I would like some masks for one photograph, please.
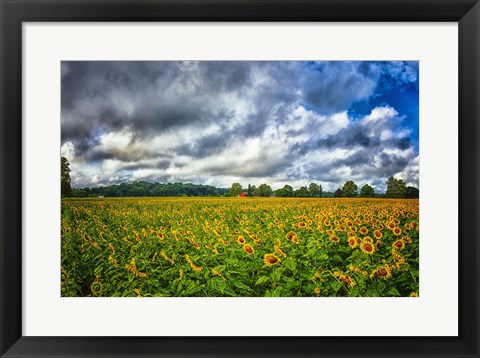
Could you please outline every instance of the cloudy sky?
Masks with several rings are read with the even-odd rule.
[[[143,180],[158,182],[187,182],[226,187],[237,181],[244,186],[266,183],[276,189],[288,184],[296,188],[314,182],[321,184],[324,190],[334,191],[351,178],[360,187],[368,183],[378,192],[384,192],[386,179],[392,175],[418,187],[419,173],[418,134],[418,62],[351,62],[207,61],[192,62],[168,61],[135,62],[87,61],[62,61],[61,66],[61,154],[69,159],[73,187],[89,187]]]

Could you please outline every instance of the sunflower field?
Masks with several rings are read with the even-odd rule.
[[[90,296],[114,297],[121,296],[156,297],[165,296],[238,297],[304,296],[321,297],[417,297],[419,293],[419,207],[417,199],[377,199],[215,198],[141,198],[63,199],[61,206],[61,296],[85,297]]]

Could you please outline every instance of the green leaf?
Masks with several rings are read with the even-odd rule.
[[[382,281],[380,281],[377,285],[377,289],[379,292],[383,292],[385,290],[386,286],[386,284]]]
[[[337,281],[333,281],[330,285],[335,292],[337,292],[343,285],[342,283]]]
[[[329,259],[329,256],[325,253],[321,254],[318,258],[318,260],[325,261]]]
[[[232,285],[247,292],[250,292],[251,291],[250,287],[249,287],[246,285],[240,282],[236,281],[231,283],[233,284]]]
[[[399,292],[396,288],[393,287],[389,289],[386,293],[386,295],[390,296],[394,296],[397,297],[401,296]]]
[[[256,285],[261,285],[267,282],[270,279],[266,276],[263,276],[259,277],[255,284]]]
[[[350,297],[357,297],[359,293],[359,289],[358,286],[353,287],[350,291]]]
[[[366,296],[369,297],[378,297],[380,296],[378,291],[377,290],[373,288],[369,288],[366,293]]]
[[[294,261],[290,259],[285,259],[284,262],[283,261],[285,267],[292,271],[294,271],[296,269],[296,265],[295,261]]]

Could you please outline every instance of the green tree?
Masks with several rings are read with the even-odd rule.
[[[419,190],[415,187],[411,186],[407,186],[405,192],[405,198],[419,198]]]
[[[356,197],[357,195],[358,187],[352,180],[348,180],[344,185],[342,189],[342,196],[345,197]]]
[[[292,187],[290,185],[286,185],[282,188],[277,190],[276,192],[276,196],[279,197],[292,197],[294,192]]]
[[[305,197],[310,197],[310,193],[307,188],[306,186],[302,186],[302,187],[296,190],[295,189],[294,196],[297,197],[302,197],[307,198]]]
[[[72,196],[75,197],[87,197],[87,192],[83,189],[72,189]]]
[[[230,196],[234,197],[238,196],[242,193],[243,189],[241,184],[237,183],[233,183],[231,187],[229,192],[230,194]]]
[[[273,190],[272,189],[269,185],[265,184],[262,184],[256,189],[255,194],[256,196],[265,197],[269,197],[273,194]]]
[[[406,189],[406,185],[404,181],[400,179],[397,179],[392,176],[390,177],[389,177],[386,183],[387,184],[386,197],[389,198],[404,198],[405,196]]]
[[[64,197],[68,197],[72,196],[71,180],[70,175],[71,170],[70,169],[70,165],[68,161],[65,157],[61,157],[61,196]]]
[[[342,189],[340,188],[338,189],[334,192],[333,197],[342,197],[343,195]]]
[[[370,197],[374,197],[374,188],[367,184],[365,184],[361,189],[360,193],[360,197],[364,197],[368,198]]]
[[[310,196],[313,197],[322,197],[322,186],[315,183],[310,183],[308,190],[310,192]]]

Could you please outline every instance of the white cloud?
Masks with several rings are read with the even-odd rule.
[[[65,157],[70,163],[75,157],[75,147],[73,143],[71,142],[65,142],[61,147],[61,156]]]
[[[128,145],[132,142],[133,135],[131,131],[126,128],[120,131],[114,131],[103,134],[98,137],[98,141],[100,144],[100,148],[97,147],[96,149],[103,152],[110,153],[108,152],[122,151],[126,149]]]
[[[398,113],[394,108],[387,106],[383,106],[385,107],[376,107],[370,112],[372,113],[368,115],[363,118],[363,125],[370,125],[375,122],[388,120],[398,115]]]

